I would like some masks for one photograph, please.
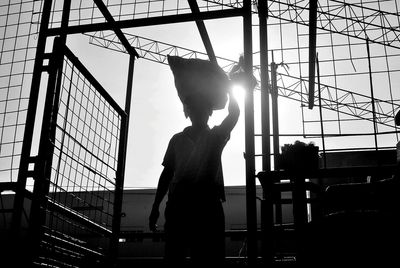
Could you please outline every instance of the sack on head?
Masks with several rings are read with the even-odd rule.
[[[212,110],[217,110],[222,109],[225,107],[227,100],[227,95],[230,85],[230,80],[223,70],[216,64],[208,60],[196,59],[187,59],[176,56],[168,56],[168,62],[173,73],[176,87],[178,95],[183,104],[186,104],[186,100],[191,99],[197,99],[201,101],[207,102]]]

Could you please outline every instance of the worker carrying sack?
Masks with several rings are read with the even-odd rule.
[[[187,59],[176,56],[167,56],[168,62],[173,73],[178,96],[183,104],[187,104],[186,101],[190,99],[195,99],[201,101],[207,102],[212,110],[216,110],[223,109],[227,102],[227,96],[230,86],[230,80],[223,70],[217,64],[207,60],[197,59]]]

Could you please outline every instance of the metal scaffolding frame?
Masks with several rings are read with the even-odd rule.
[[[341,115],[338,119],[326,120],[327,121],[336,121],[340,125],[340,117],[344,117],[342,121],[373,121],[372,110],[371,97],[366,94],[357,93],[350,89],[342,88],[326,83],[327,84],[318,83],[321,88],[320,93],[318,93],[318,101],[321,100],[321,107],[325,110],[332,111]],[[167,55],[177,55],[189,58],[203,58],[207,56],[204,52],[198,51],[135,35],[128,33],[124,33],[132,46],[136,48],[141,58],[162,64],[167,64],[166,59]],[[278,94],[280,96],[298,102],[302,105],[308,102],[308,78],[298,77],[285,72],[277,72]],[[394,124],[394,114],[399,108],[399,100],[390,100],[375,98],[376,114],[375,120],[377,124],[387,131],[396,131],[396,127]],[[126,54],[126,52],[123,47],[113,32],[103,31],[87,34],[90,44]],[[218,62],[227,73],[237,62],[236,60],[217,57]],[[261,65],[253,65],[254,73],[259,82],[255,89],[260,91]],[[372,58],[379,60],[385,60],[389,57],[398,57],[397,53],[390,55],[378,55]],[[344,74],[329,74],[319,75],[323,79],[328,79],[336,77],[345,76]],[[369,75],[363,70],[348,74],[349,77],[354,76]],[[298,63],[293,61],[285,63],[288,67],[307,64],[307,62]],[[371,75],[379,75],[385,72],[384,70],[372,70]],[[338,133],[329,133],[325,136],[340,136],[342,131],[339,126]],[[304,125],[319,122],[319,120],[308,120],[304,118]],[[393,76],[400,71],[394,70],[388,69],[388,76]],[[302,135],[313,137],[321,134],[310,133],[303,131]],[[319,62],[332,64],[332,60],[326,59]],[[367,60],[367,57],[360,57],[352,61]],[[281,53],[286,53],[285,51],[294,51],[296,48],[287,48]],[[267,52],[275,51],[279,55],[280,49],[271,49]],[[356,48],[365,44],[357,43],[352,45]],[[317,46],[317,49],[323,49],[327,46]],[[305,47],[301,47],[300,50],[305,50]],[[343,136],[347,136],[344,130]],[[364,132],[358,134],[364,136]],[[337,47],[345,46],[341,44]],[[343,61],[338,58],[338,62]]]
[[[0,168],[0,176],[6,173],[3,186],[16,192],[13,221],[13,235],[19,236],[25,200],[27,195],[26,185],[29,178],[34,178],[35,186],[32,205],[33,223],[40,224],[46,216],[40,211],[44,206],[57,212],[63,210],[56,203],[42,199],[48,194],[52,167],[48,140],[56,140],[55,113],[44,114],[50,118],[43,118],[41,144],[38,157],[31,155],[34,125],[43,73],[48,71],[52,80],[47,83],[61,86],[62,71],[52,74],[46,62],[55,60],[44,50],[51,38],[58,36],[61,44],[65,45],[67,36],[71,34],[88,34],[92,44],[130,54],[126,102],[122,122],[118,146],[118,179],[115,186],[115,202],[113,206],[111,254],[115,258],[119,229],[121,209],[127,133],[134,63],[137,56],[166,65],[166,55],[173,54],[188,57],[206,56],[200,52],[133,35],[126,30],[137,27],[196,21],[210,59],[214,58],[211,44],[202,21],[211,19],[239,17],[243,19],[243,47],[246,72],[257,76],[261,93],[261,133],[255,133],[254,91],[248,89],[245,107],[245,137],[247,232],[248,259],[251,266],[257,260],[256,169],[256,159],[255,138],[262,137],[262,171],[271,171],[271,151],[270,136],[274,136],[275,156],[279,151],[279,138],[286,134],[279,133],[277,101],[279,96],[300,102],[303,127],[302,133],[291,135],[297,137],[339,137],[375,135],[375,150],[382,148],[377,141],[377,135],[393,135],[398,140],[398,130],[394,124],[394,116],[400,108],[400,95],[393,90],[398,83],[400,36],[400,18],[397,0],[363,0],[351,2],[336,0],[318,0],[315,27],[310,28],[309,1],[272,0],[268,1],[243,0],[193,1],[172,0],[168,1],[111,1],[34,0],[15,3],[10,2],[1,6],[8,13],[0,15],[6,22],[0,25],[2,30],[0,64],[1,68],[0,103],[1,130],[0,137],[0,159],[6,166]],[[318,94],[314,93],[308,76],[310,72],[306,70],[310,63],[304,53],[310,51],[306,41],[310,37],[309,32],[315,32],[317,37],[315,49],[319,52]],[[369,129],[373,126],[373,132],[349,133],[346,129],[346,122],[366,121]],[[334,134],[321,130],[322,134],[310,132],[307,127],[332,123],[336,125]],[[365,86],[367,91],[351,86],[342,86],[350,76],[368,82]],[[313,104],[327,112],[315,119],[309,109],[312,96],[319,100]],[[260,28],[260,51],[253,52],[253,27]],[[237,62],[215,56],[216,60],[227,70]],[[384,77],[386,91],[375,91],[376,79]],[[270,95],[274,95],[276,111],[270,116]],[[50,92],[48,96],[49,111],[54,108],[53,97]],[[270,259],[271,250],[267,244],[262,253]],[[284,41],[287,34],[297,37],[293,43]],[[252,63],[258,53],[260,57],[257,64]],[[252,22],[255,15],[259,18],[257,25]],[[16,34],[11,36],[7,29],[13,29]],[[58,58],[58,64],[69,64]],[[274,43],[270,39],[270,33],[274,33]],[[41,227],[33,224],[31,231]],[[295,55],[293,60],[288,61],[289,55]],[[270,129],[271,121],[274,128],[272,135]],[[371,49],[375,54],[365,53]],[[41,239],[33,237],[32,241]]]
[[[6,94],[2,94],[2,102],[6,105],[3,114],[1,145],[3,149],[3,138],[14,132],[12,140],[6,142],[13,145],[13,150],[8,150],[4,158],[12,158],[5,170],[10,172],[11,176],[1,181],[1,191],[10,190],[14,192],[13,208],[4,212],[13,214],[8,233],[1,239],[2,246],[8,244],[3,262],[7,265],[13,265],[30,267],[34,264],[65,267],[78,266],[100,266],[113,263],[117,255],[123,192],[125,163],[134,63],[137,55],[135,49],[129,46],[125,47],[130,53],[125,109],[120,108],[107,92],[66,46],[67,35],[65,31],[69,26],[71,1],[47,1],[19,2],[11,1],[5,4],[8,13],[1,14],[6,21],[3,29],[1,69],[3,75],[2,86]],[[60,26],[54,39],[48,34],[49,23],[54,17],[54,10],[61,4]],[[113,19],[102,1],[95,1],[108,23],[112,25]],[[35,130],[40,132],[39,144],[33,144]],[[26,208],[31,212],[26,217],[27,223],[23,225],[22,218]],[[122,42],[127,41],[119,29],[114,29]],[[39,100],[39,93],[45,87],[45,100]],[[38,34],[37,42],[30,43],[31,34]],[[44,104],[42,120],[36,112]],[[33,178],[33,190],[27,183],[29,178]],[[48,53],[45,48],[53,43],[53,49]],[[17,176],[13,175],[16,165],[13,161],[18,162]],[[25,67],[34,60],[33,70]],[[34,156],[33,146],[38,146],[38,154]],[[33,30],[37,19],[39,30]],[[8,126],[11,121],[19,122]],[[30,78],[24,78],[25,72]],[[26,54],[21,57],[20,51]]]

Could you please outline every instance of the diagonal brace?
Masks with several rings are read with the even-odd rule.
[[[108,23],[112,25],[112,28],[115,33],[120,40],[122,45],[123,45],[129,54],[138,58],[139,58],[139,54],[136,51],[130,44],[130,43],[125,36],[121,30],[121,29],[115,26],[115,21],[111,14],[105,5],[102,0],[94,0],[95,3],[107,21]]]
[[[211,62],[215,62],[216,64],[216,58],[212,45],[203,20],[196,20],[196,24],[200,34],[207,53],[209,58]],[[189,5],[193,14],[201,13],[200,12],[200,11],[196,0],[188,0]]]

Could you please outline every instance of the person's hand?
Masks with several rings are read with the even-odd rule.
[[[153,206],[149,217],[149,227],[152,232],[156,232],[157,230],[157,224],[156,224],[159,217],[159,209]]]
[[[250,78],[250,83],[249,81],[251,89],[253,89],[257,86],[258,82],[256,77],[253,75],[251,75]]]

